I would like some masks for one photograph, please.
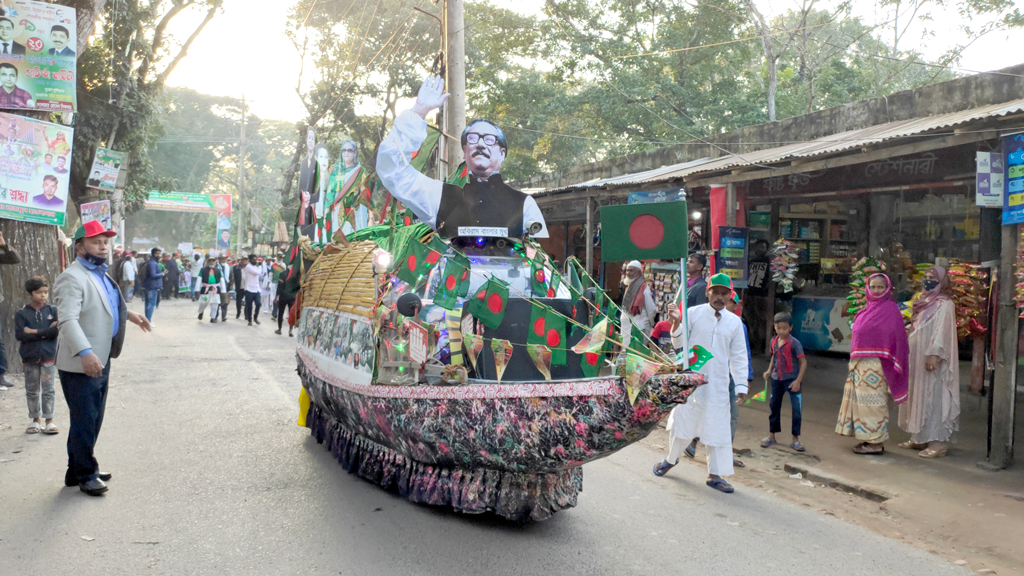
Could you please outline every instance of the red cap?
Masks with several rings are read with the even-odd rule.
[[[74,239],[76,241],[85,238],[90,238],[100,236],[113,237],[117,235],[116,231],[106,229],[101,222],[94,220],[86,223],[77,230]]]

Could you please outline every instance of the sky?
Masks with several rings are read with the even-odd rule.
[[[224,0],[224,11],[211,22],[193,45],[187,58],[183,60],[168,79],[168,85],[188,87],[205,94],[246,98],[252,112],[264,119],[297,121],[305,117],[305,111],[295,90],[301,62],[284,29],[290,2],[259,2],[259,10],[253,9],[253,0]],[[985,71],[998,69],[1024,62],[1019,50],[1007,50],[1008,46],[1024,46],[1024,29],[1007,33],[993,33],[976,42],[965,51],[960,67],[966,70]],[[957,15],[937,13],[931,25],[937,33],[933,37],[920,40],[920,50],[930,59],[943,53],[956,39]],[[796,6],[796,0],[757,0],[758,6],[767,19]],[[514,3],[500,3],[525,14],[540,14],[544,0],[518,0]],[[188,19],[183,18],[174,28],[183,39],[202,18],[198,13]],[[869,20],[875,18],[874,2],[856,2],[859,15]],[[921,27],[914,27],[907,33],[905,42],[921,38]]]

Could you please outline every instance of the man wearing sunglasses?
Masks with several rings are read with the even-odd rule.
[[[410,165],[411,158],[426,138],[426,116],[442,106],[449,95],[444,93],[444,81],[438,76],[429,76],[420,88],[415,105],[397,117],[392,130],[380,145],[377,160],[377,174],[387,189],[414,212],[418,218],[446,237],[465,235],[471,229],[483,227],[498,229],[509,237],[522,237],[532,226],[538,229],[530,236],[547,239],[548,233],[542,212],[533,198],[505,184],[499,172],[508,150],[507,140],[499,127],[488,120],[473,120],[460,135],[470,181],[463,188],[429,178]]]

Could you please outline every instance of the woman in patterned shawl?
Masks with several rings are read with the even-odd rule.
[[[889,394],[898,405],[907,400],[909,346],[900,310],[891,297],[892,285],[886,274],[877,273],[869,277],[866,295],[867,305],[857,316],[852,328],[850,371],[845,386],[843,398],[835,433],[845,436],[852,436],[861,441],[852,450],[859,455],[879,455],[885,453],[883,444],[888,438]]]

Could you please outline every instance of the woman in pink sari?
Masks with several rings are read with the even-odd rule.
[[[884,443],[888,438],[888,423],[889,419],[888,396],[892,396],[895,403],[899,404],[907,400],[907,386],[908,342],[900,310],[891,297],[892,283],[885,274],[878,273],[869,277],[866,293],[867,304],[857,316],[852,328],[850,370],[835,431],[838,435],[852,436],[861,441],[852,450],[859,455],[879,455],[884,453]]]
[[[914,304],[910,336],[909,399],[899,409],[899,426],[912,434],[910,441],[901,443],[900,447],[919,450],[922,458],[939,458],[947,453],[947,443],[958,429],[958,418],[960,411],[960,385],[955,307],[951,298],[952,288],[946,269],[933,265],[925,274],[924,291]]]

